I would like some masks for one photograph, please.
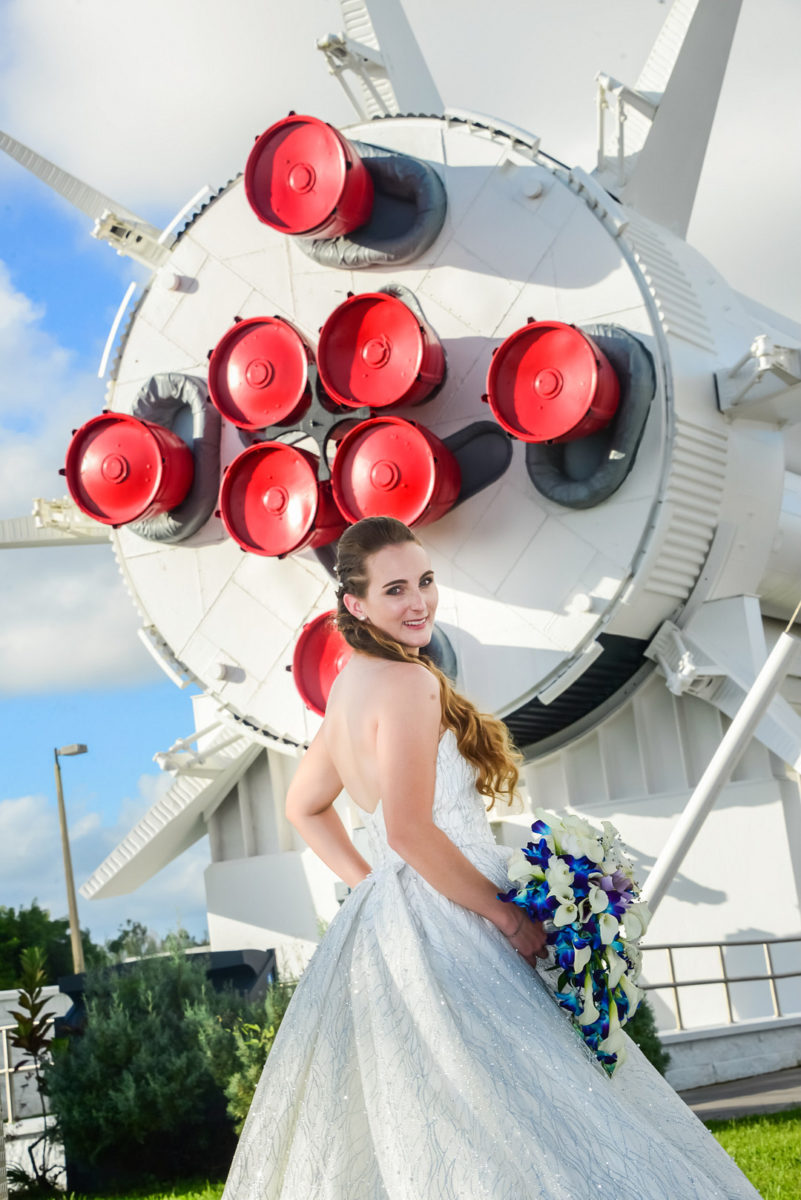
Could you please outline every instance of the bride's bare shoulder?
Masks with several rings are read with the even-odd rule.
[[[435,676],[421,664],[399,662],[354,655],[339,674],[333,685],[329,702],[342,698],[347,694],[357,694],[363,702],[382,707],[419,702],[439,697],[439,686]]]

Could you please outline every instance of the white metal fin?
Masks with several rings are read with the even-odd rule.
[[[128,209],[56,165],[5,132],[0,131],[0,149],[95,222],[93,236],[109,241],[119,252],[153,267],[158,265],[166,258],[167,250],[160,242],[161,231]]]
[[[111,210],[120,215],[144,224],[148,224],[128,209],[94,188],[78,179],[6,133],[0,130],[0,149],[40,179],[49,187],[93,220],[98,220],[106,210]]]
[[[676,0],[634,89],[630,89],[606,76],[599,76],[601,103],[598,176],[624,203],[682,236],[687,230],[742,0]],[[617,144],[612,152],[605,142],[604,115],[612,100],[618,111]]]
[[[442,113],[443,103],[399,0],[340,0],[345,31],[337,35],[332,34],[318,40],[318,48],[325,53],[331,72],[336,75],[360,117],[365,118],[402,113]],[[347,69],[356,82],[356,92],[343,74]]]
[[[84,545],[108,543],[110,532],[108,528],[86,517],[69,500],[48,502],[36,500],[37,510],[35,515],[0,520],[0,550],[71,545]],[[58,510],[56,519],[42,520],[40,514],[43,506],[49,511]]]

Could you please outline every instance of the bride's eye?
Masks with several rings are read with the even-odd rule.
[[[422,577],[420,584],[421,587],[425,587],[429,586],[434,583],[434,578],[433,574]]]

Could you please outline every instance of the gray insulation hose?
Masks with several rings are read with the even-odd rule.
[[[593,340],[611,362],[620,383],[620,405],[607,428],[573,442],[526,445],[526,462],[528,473],[537,490],[556,503],[573,509],[585,509],[601,503],[618,489],[632,470],[656,388],[656,376],[652,357],[640,340],[623,328],[612,324],[582,326],[582,331]]]
[[[371,217],[363,226],[349,234],[330,239],[296,238],[297,245],[312,259],[324,266],[350,270],[403,264],[418,258],[432,245],[442,228],[447,210],[447,196],[443,183],[432,167],[417,158],[365,143],[353,141],[354,146],[373,180],[375,191],[375,202]],[[414,218],[400,233],[391,229],[397,222],[390,213],[390,204],[381,205],[381,196],[393,198],[410,203],[414,206]]]
[[[185,499],[175,508],[158,516],[128,523],[126,528],[146,539],[166,543],[178,543],[188,538],[205,524],[216,507],[219,486],[221,416],[209,401],[207,385],[203,379],[177,373],[154,375],[137,394],[131,409],[132,415],[172,430],[180,410],[188,406],[192,415],[192,441],[190,446],[194,460],[193,483]]]

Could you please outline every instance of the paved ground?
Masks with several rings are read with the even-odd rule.
[[[775,1112],[795,1107],[801,1107],[801,1066],[751,1078],[712,1085],[681,1092],[682,1097],[702,1120],[724,1119]]]

